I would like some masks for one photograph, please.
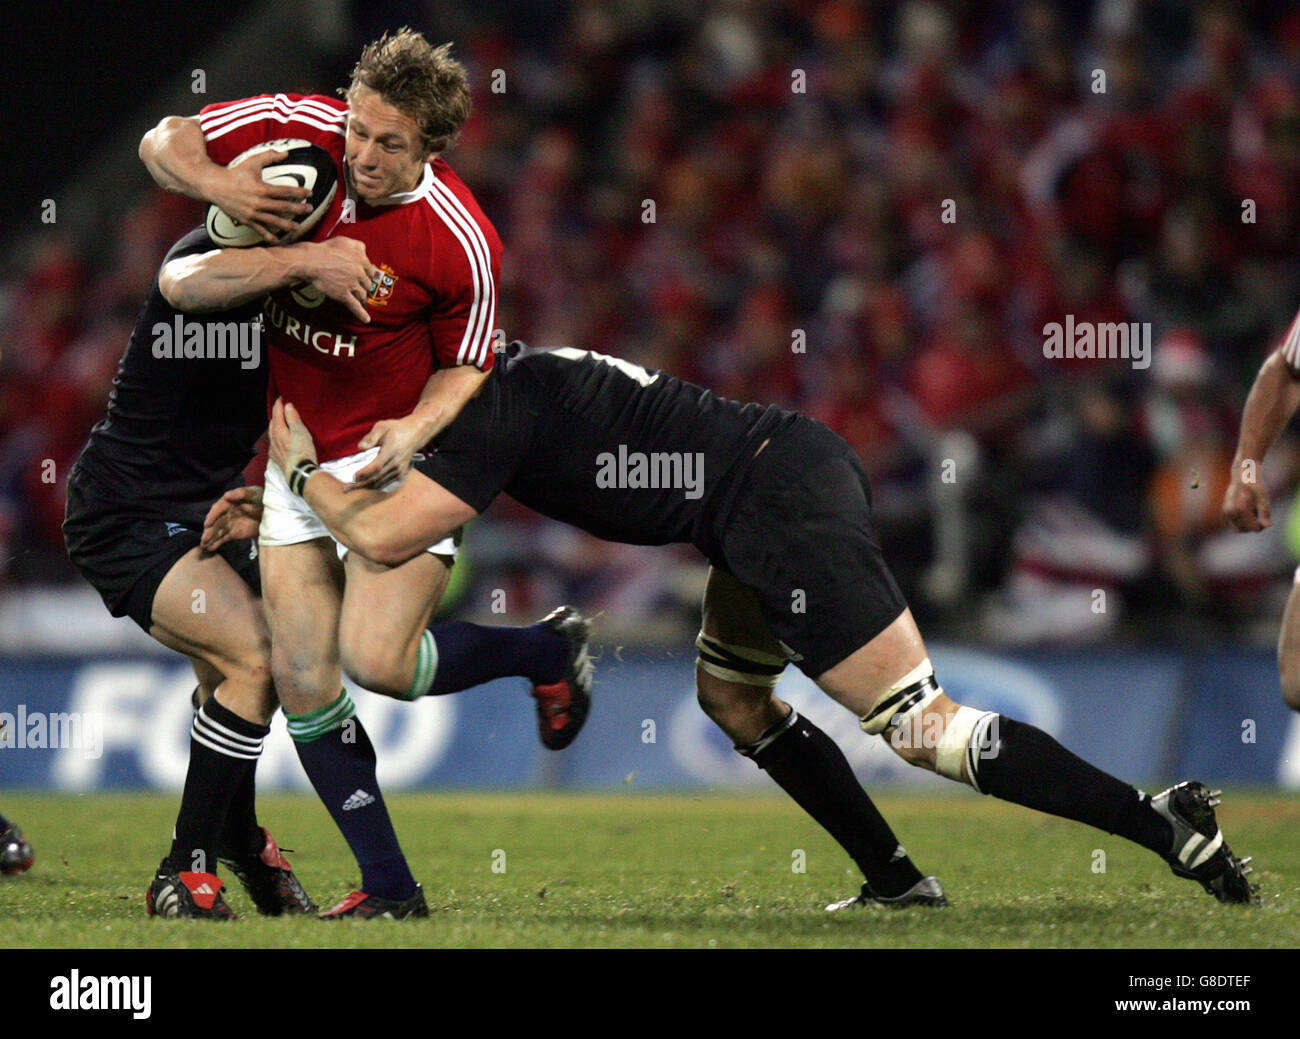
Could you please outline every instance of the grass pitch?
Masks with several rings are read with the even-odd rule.
[[[31,795],[8,791],[0,806],[25,829],[37,852],[36,865],[25,875],[0,878],[0,927],[10,948],[358,948],[501,947],[990,948],[1102,947],[1293,948],[1300,946],[1300,804],[1290,797],[1229,792],[1219,812],[1225,834],[1237,854],[1254,856],[1263,899],[1259,908],[1221,906],[1190,882],[1177,879],[1153,855],[1114,837],[973,795],[881,797],[880,805],[920,867],[939,876],[954,906],[948,910],[824,912],[825,903],[854,895],[861,878],[842,851],[786,799],[680,795],[468,794],[391,795],[389,803],[402,843],[431,906],[428,920],[324,923],[309,918],[258,918],[237,882],[228,877],[227,898],[242,919],[232,924],[146,919],[143,895],[152,870],[165,850],[178,799],[159,795]],[[260,816],[286,848],[305,887],[323,909],[343,897],[358,881],[350,854],[322,806],[311,796],[263,797]]]

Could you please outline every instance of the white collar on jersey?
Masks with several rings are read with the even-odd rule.
[[[366,204],[373,207],[391,206],[404,204],[418,200],[428,192],[434,178],[431,164],[425,162],[422,178],[417,186],[413,190],[393,194]]]

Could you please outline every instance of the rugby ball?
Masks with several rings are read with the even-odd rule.
[[[310,232],[326,213],[337,191],[338,177],[334,158],[324,149],[303,139],[276,139],[254,146],[236,157],[228,166],[233,167],[266,151],[285,152],[287,156],[262,168],[262,178],[268,183],[305,187],[312,192],[308,200],[313,207],[297,220],[298,229],[281,237],[283,244],[296,241]],[[214,204],[208,207],[205,224],[208,235],[215,244],[224,247],[246,247],[263,244],[263,240],[257,233],[231,217]]]

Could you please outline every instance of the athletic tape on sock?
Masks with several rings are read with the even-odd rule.
[[[963,781],[962,766],[965,761],[969,781],[976,791],[983,793],[978,781],[978,765],[980,760],[991,752],[991,740],[995,741],[995,735],[990,735],[990,727],[998,716],[995,712],[980,711],[963,705],[948,720],[936,749],[935,768],[938,773],[959,782]]]

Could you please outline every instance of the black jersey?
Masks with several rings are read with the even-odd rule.
[[[260,300],[226,311],[183,314],[171,306],[161,294],[156,276],[118,368],[105,418],[95,426],[77,464],[80,471],[97,483],[101,496],[109,495],[140,514],[175,520],[194,514],[200,519],[212,501],[238,482],[266,425],[267,364],[261,349]],[[216,248],[201,227],[181,238],[169,251],[164,262]]]
[[[811,420],[773,406],[737,403],[677,378],[596,353],[566,349],[519,353],[500,360],[478,396],[469,402],[416,468],[480,512],[502,491],[535,511],[578,527],[606,540],[636,544],[694,543],[709,559],[720,555],[719,531],[749,465],[766,441]]]

